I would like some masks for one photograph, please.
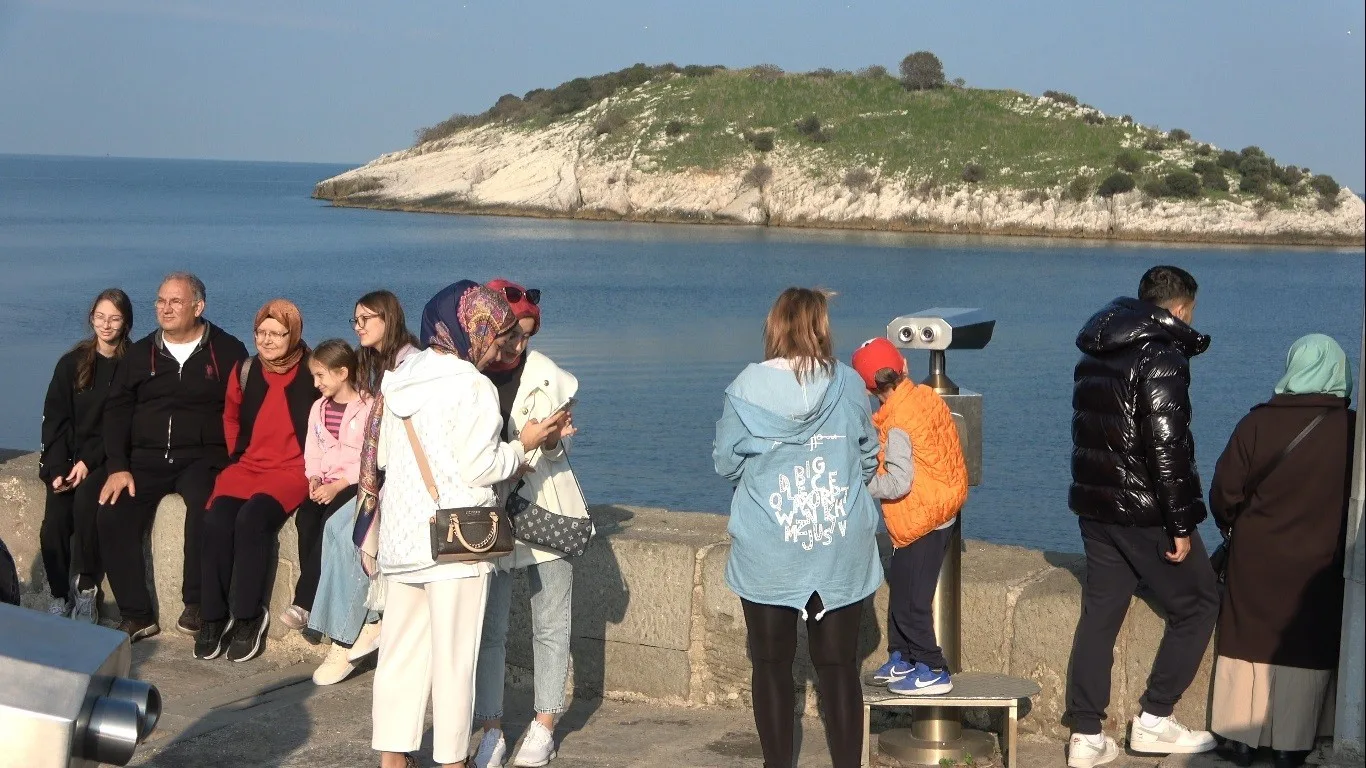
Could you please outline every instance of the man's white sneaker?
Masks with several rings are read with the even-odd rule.
[[[381,622],[365,623],[360,633],[351,648],[348,657],[350,661],[357,662],[369,654],[378,650],[379,646],[381,630]]]
[[[324,661],[314,672],[313,679],[316,685],[323,686],[336,684],[346,679],[355,668],[355,664],[348,659],[350,649],[338,644],[334,643]]]
[[[548,764],[556,755],[553,733],[537,720],[533,719],[524,737],[514,760],[514,765],[518,768],[539,768]]]
[[[1183,725],[1171,717],[1159,718],[1157,724],[1152,727],[1145,726],[1140,716],[1132,719],[1129,747],[1132,751],[1145,754],[1192,754],[1208,752],[1216,747],[1217,743],[1212,734],[1206,731],[1194,731]]]
[[[51,598],[46,612],[50,615],[61,617],[69,617],[72,610],[72,604],[65,598]]]
[[[506,743],[503,732],[499,729],[486,730],[482,737],[473,762],[474,768],[502,768],[506,759]]]
[[[1073,733],[1069,742],[1067,764],[1068,768],[1091,768],[1109,763],[1117,759],[1119,752],[1116,742],[1108,736],[1104,737],[1102,743],[1098,745],[1094,744],[1082,734]]]

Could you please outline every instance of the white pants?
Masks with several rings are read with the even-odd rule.
[[[421,743],[429,694],[432,700],[434,761],[441,764],[458,763],[467,758],[472,726],[475,671],[487,594],[488,576],[484,574],[475,577],[450,579],[420,584],[388,582],[386,608],[382,624],[379,657],[373,684],[373,750],[402,753],[417,751]]]

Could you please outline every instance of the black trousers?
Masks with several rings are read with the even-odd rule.
[[[156,609],[147,586],[147,567],[144,556],[144,540],[152,524],[160,501],[167,495],[178,494],[184,499],[186,510],[184,528],[182,582],[182,600],[188,606],[200,603],[200,527],[205,506],[222,465],[220,460],[203,459],[196,461],[138,461],[131,467],[136,495],[132,496],[125,491],[113,505],[100,506],[97,516],[100,553],[122,617],[145,621],[156,619]]]
[[[948,665],[937,639],[934,626],[933,605],[938,578],[952,534],[952,529],[932,531],[905,547],[894,550],[886,568],[889,586],[888,653],[900,651],[905,660],[922,663],[933,669],[945,669]]]
[[[298,538],[298,547],[300,562],[300,575],[296,586],[293,604],[311,611],[320,577],[323,535],[324,526],[330,517],[343,506],[355,498],[357,494],[357,485],[350,485],[339,492],[329,504],[323,505],[309,499],[302,504],[294,515]]]
[[[72,579],[79,575],[91,576],[97,584],[103,580],[97,524],[98,499],[107,474],[102,467],[90,473],[74,490],[59,494],[54,492],[50,484],[46,484],[46,498],[44,518],[40,530],[41,556],[53,598],[72,599]]]
[[[817,674],[819,697],[833,768],[858,768],[862,755],[862,695],[859,677],[858,639],[862,610],[862,601],[827,613],[818,622],[815,618],[824,607],[815,593],[806,605],[809,652]],[[792,670],[796,649],[799,612],[789,607],[761,604],[742,599],[752,670],[752,692],[754,715],[766,768],[790,768],[794,765],[793,754],[795,692]]]
[[[231,616],[238,620],[257,619],[268,599],[269,577],[272,572],[277,534],[288,518],[287,512],[272,496],[258,493],[247,500],[229,497],[218,497],[205,513],[203,527],[203,597],[201,603],[201,616],[204,621],[222,621]]]
[[[1086,555],[1086,578],[1083,590],[1081,616],[1074,638],[1067,693],[1067,714],[1076,733],[1099,734],[1110,699],[1114,644],[1140,579],[1149,589],[1166,616],[1166,627],[1141,702],[1144,711],[1158,717],[1170,716],[1175,705],[1193,681],[1212,634],[1218,613],[1219,597],[1208,555],[1198,532],[1191,537],[1189,554],[1181,564],[1169,563],[1162,555],[1172,549],[1170,539],[1162,528],[1112,525],[1082,518],[1080,524]]]

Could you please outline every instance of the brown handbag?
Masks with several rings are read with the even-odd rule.
[[[439,492],[420,441],[409,418],[403,418],[403,422],[417,463],[424,482],[438,508],[429,520],[432,559],[437,562],[477,562],[496,559],[512,552],[514,547],[514,535],[508,516],[500,507],[486,507],[440,508]]]

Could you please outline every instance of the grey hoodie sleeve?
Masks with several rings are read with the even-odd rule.
[[[883,500],[899,499],[909,493],[914,479],[914,470],[912,444],[908,433],[898,428],[891,428],[888,433],[883,465],[887,473],[875,475],[867,484],[869,493],[876,499]]]

